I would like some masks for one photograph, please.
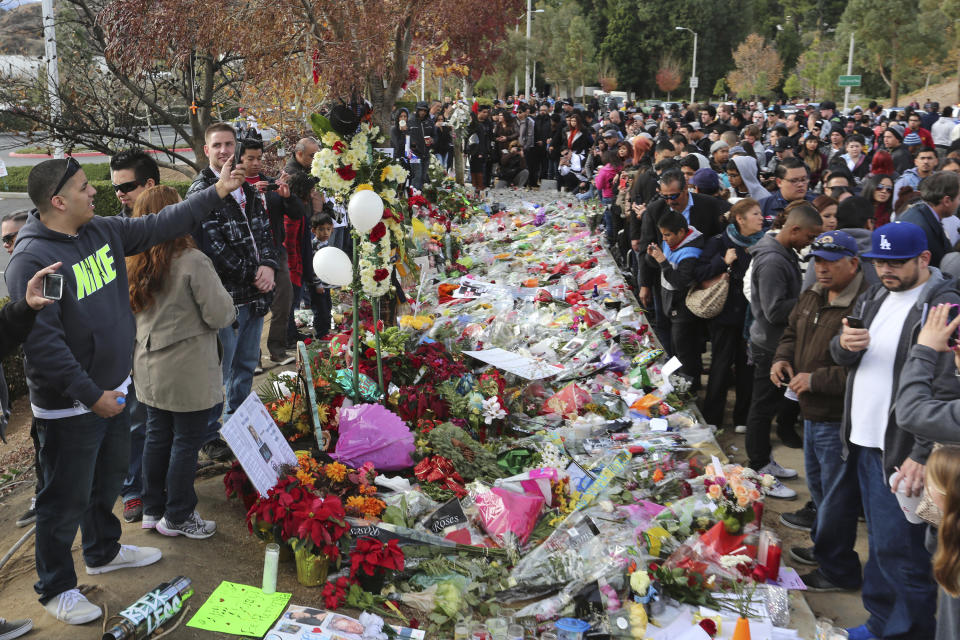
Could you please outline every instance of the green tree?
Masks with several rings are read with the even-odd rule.
[[[801,83],[797,74],[793,73],[786,80],[783,87],[783,91],[787,98],[790,98],[799,96],[801,92]]]
[[[714,86],[712,94],[715,97],[720,97],[724,96],[727,92],[727,84],[725,78],[721,77],[722,78],[718,78]]]
[[[931,9],[920,21],[916,7],[908,7],[898,0],[850,0],[843,14],[838,30],[838,42],[843,43],[848,42],[851,32],[855,37],[855,57],[869,68],[878,72],[889,89],[891,104],[897,105],[901,84],[914,73],[917,68],[944,55],[945,42],[943,25],[952,22],[952,15],[948,18],[938,9]],[[933,26],[939,22],[939,28]]]

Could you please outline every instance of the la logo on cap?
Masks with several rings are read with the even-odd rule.
[[[892,249],[892,245],[887,239],[885,234],[881,234],[880,243],[880,250],[888,251]]]

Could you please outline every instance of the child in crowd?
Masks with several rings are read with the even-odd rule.
[[[313,324],[316,340],[322,340],[330,333],[332,304],[329,286],[318,279],[314,279],[310,293],[311,305],[314,315]],[[311,219],[312,245],[314,254],[320,249],[327,246],[333,230],[333,220],[328,213],[322,211],[314,214]]]
[[[688,310],[685,303],[687,291],[695,281],[694,270],[704,245],[704,238],[696,228],[689,226],[686,219],[681,213],[669,210],[656,222],[663,239],[662,248],[651,243],[646,251],[661,267],[662,303],[671,322],[671,337],[674,353],[682,363],[682,372],[694,379],[694,389],[698,388],[702,369],[700,340],[690,337],[702,335],[697,326],[700,320]]]

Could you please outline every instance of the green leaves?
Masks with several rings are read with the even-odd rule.
[[[329,120],[329,119],[324,116],[317,113],[310,114],[310,120],[311,126],[318,139],[321,138],[324,134],[333,130],[332,125]]]

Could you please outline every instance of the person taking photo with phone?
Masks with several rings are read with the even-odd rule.
[[[83,528],[82,556],[89,575],[152,564],[162,558],[159,549],[120,545],[121,525],[113,511],[127,469],[130,447],[129,420],[124,397],[130,378],[135,330],[124,258],[194,230],[232,192],[243,184],[243,171],[234,169],[232,157],[227,157],[217,181],[185,201],[166,208],[157,215],[139,219],[94,216],[95,191],[75,158],[47,160],[33,167],[28,177],[28,195],[36,207],[21,230],[5,276],[12,302],[27,298],[30,280],[38,270],[63,258],[63,289],[61,299],[40,311],[23,347],[26,377],[40,444],[39,460],[46,483],[37,497],[36,566],[39,578],[34,587],[48,613],[69,624],[83,624],[102,616],[102,610],[79,593],[71,548],[79,528]]]

